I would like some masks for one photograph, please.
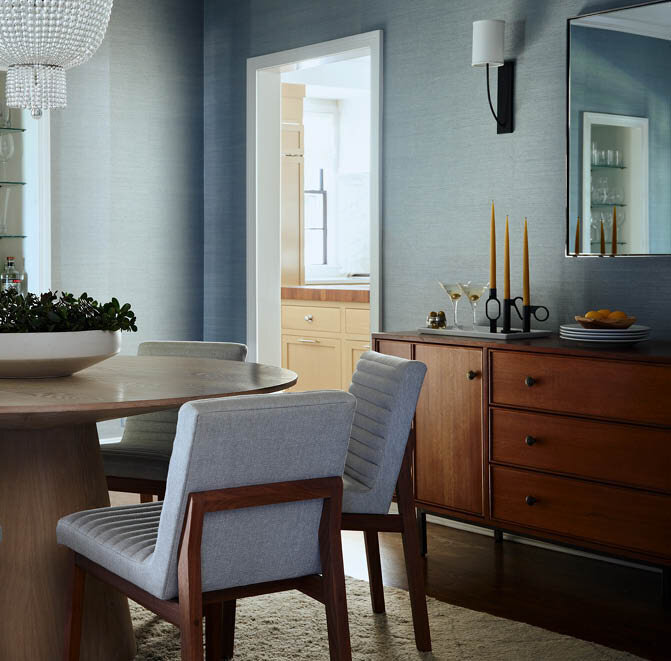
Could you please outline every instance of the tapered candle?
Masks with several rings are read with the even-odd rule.
[[[490,234],[490,270],[489,285],[491,289],[496,289],[496,241],[495,218],[495,213],[494,204],[492,201]]]
[[[617,254],[617,219],[616,208],[614,205],[613,209],[612,226],[612,254],[615,255]]]
[[[508,216],[506,216],[504,251],[504,299],[510,299],[510,259],[509,236],[509,225]]]
[[[523,252],[523,305],[527,306],[530,305],[530,294],[529,271],[529,262],[528,239],[527,219],[525,217],[524,229]]]
[[[600,232],[600,248],[601,248],[600,252],[603,256],[604,255],[606,251],[605,234],[604,223],[602,219],[601,221]]]
[[[575,239],[575,249],[574,251],[576,255],[579,254],[580,250],[580,218],[578,215],[577,220]]]

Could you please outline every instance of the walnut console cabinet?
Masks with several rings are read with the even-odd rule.
[[[428,512],[493,529],[499,542],[503,531],[664,567],[664,594],[668,600],[671,571],[671,343],[644,343],[623,350],[585,347],[554,338],[525,342],[484,341],[409,333],[375,333],[372,340],[378,352],[424,361],[428,369],[416,414],[415,495],[422,518]]]

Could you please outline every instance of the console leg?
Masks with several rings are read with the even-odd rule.
[[[664,567],[662,570],[662,599],[664,608],[671,609],[671,567]]]
[[[427,530],[426,513],[424,510],[418,509],[417,512],[417,516],[418,532],[420,540],[420,550],[423,557],[427,555]]]
[[[498,529],[494,529],[494,542],[498,544],[502,543],[503,541],[503,533],[502,531]]]

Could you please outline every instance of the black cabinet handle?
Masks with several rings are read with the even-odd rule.
[[[537,502],[538,502],[536,498],[534,496],[528,495],[527,497],[526,495],[525,501],[528,506],[532,506]]]
[[[468,380],[473,380],[476,378],[477,374],[478,373],[472,370],[470,370],[467,372],[467,376]]]
[[[536,380],[532,377],[531,376],[527,376],[525,379],[525,385],[528,387],[532,387],[535,383],[536,385]]]
[[[530,435],[527,435],[525,438],[525,443],[529,446],[530,446],[534,445],[537,441],[537,439]]]

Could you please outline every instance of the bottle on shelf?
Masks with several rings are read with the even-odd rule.
[[[7,256],[5,269],[0,275],[0,291],[6,291],[10,289],[15,289],[22,294],[24,278],[24,274],[17,270],[15,263],[16,261],[14,256]]]

